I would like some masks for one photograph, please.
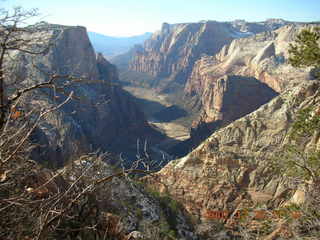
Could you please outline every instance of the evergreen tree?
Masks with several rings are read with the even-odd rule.
[[[304,29],[298,34],[294,44],[290,44],[289,52],[290,56],[289,61],[292,66],[297,67],[312,67],[311,74],[314,78],[320,79],[320,28],[316,27],[317,28]]]

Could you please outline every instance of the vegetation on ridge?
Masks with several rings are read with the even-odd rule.
[[[290,44],[290,47],[289,51],[290,55],[289,62],[295,67],[312,67],[311,73],[314,78],[320,79],[320,28],[316,28],[312,29],[304,29],[298,34],[296,39],[295,44]]]

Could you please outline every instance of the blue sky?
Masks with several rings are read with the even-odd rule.
[[[320,21],[320,0],[89,0],[0,0],[0,7],[9,8],[13,6],[22,6],[25,8],[38,8],[43,17],[43,20],[53,23],[69,25],[79,25],[87,27],[87,30],[113,36],[129,36],[141,34],[145,32],[153,32],[160,28],[163,22],[173,23],[188,22],[197,22],[201,20],[207,20],[228,21],[236,19],[244,19],[248,21],[262,21],[268,18],[281,18],[293,21]]]

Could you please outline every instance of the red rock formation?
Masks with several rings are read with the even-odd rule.
[[[170,82],[177,82],[183,85],[191,72],[194,62],[203,54],[213,54],[219,51],[222,46],[230,42],[233,38],[230,31],[231,27],[227,23],[211,22],[200,23],[180,24],[170,25],[165,23],[162,27],[161,31],[155,33],[150,39],[146,41],[143,49],[137,52],[130,64],[130,69],[135,71],[147,73],[157,78],[167,78],[170,80],[164,81],[160,81],[159,86],[163,89],[169,86]]]
[[[185,89],[187,94],[192,94],[196,93],[201,95],[203,89],[210,85],[210,81],[217,79],[225,75],[237,75],[254,77],[265,83],[278,92],[285,90],[289,82],[292,82],[292,79],[304,79],[308,78],[308,71],[296,69],[290,66],[288,62],[288,50],[289,44],[293,42],[297,33],[307,25],[288,25],[274,31],[261,33],[250,37],[233,40],[230,44],[224,46],[218,54],[210,56],[204,56],[196,62],[192,73],[187,82]]]

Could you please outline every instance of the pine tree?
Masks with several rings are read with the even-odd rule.
[[[294,44],[290,44],[289,51],[290,56],[289,61],[292,66],[297,67],[312,67],[311,72],[310,72],[313,77],[320,80],[320,28],[313,28],[308,29],[304,29],[298,34]]]

